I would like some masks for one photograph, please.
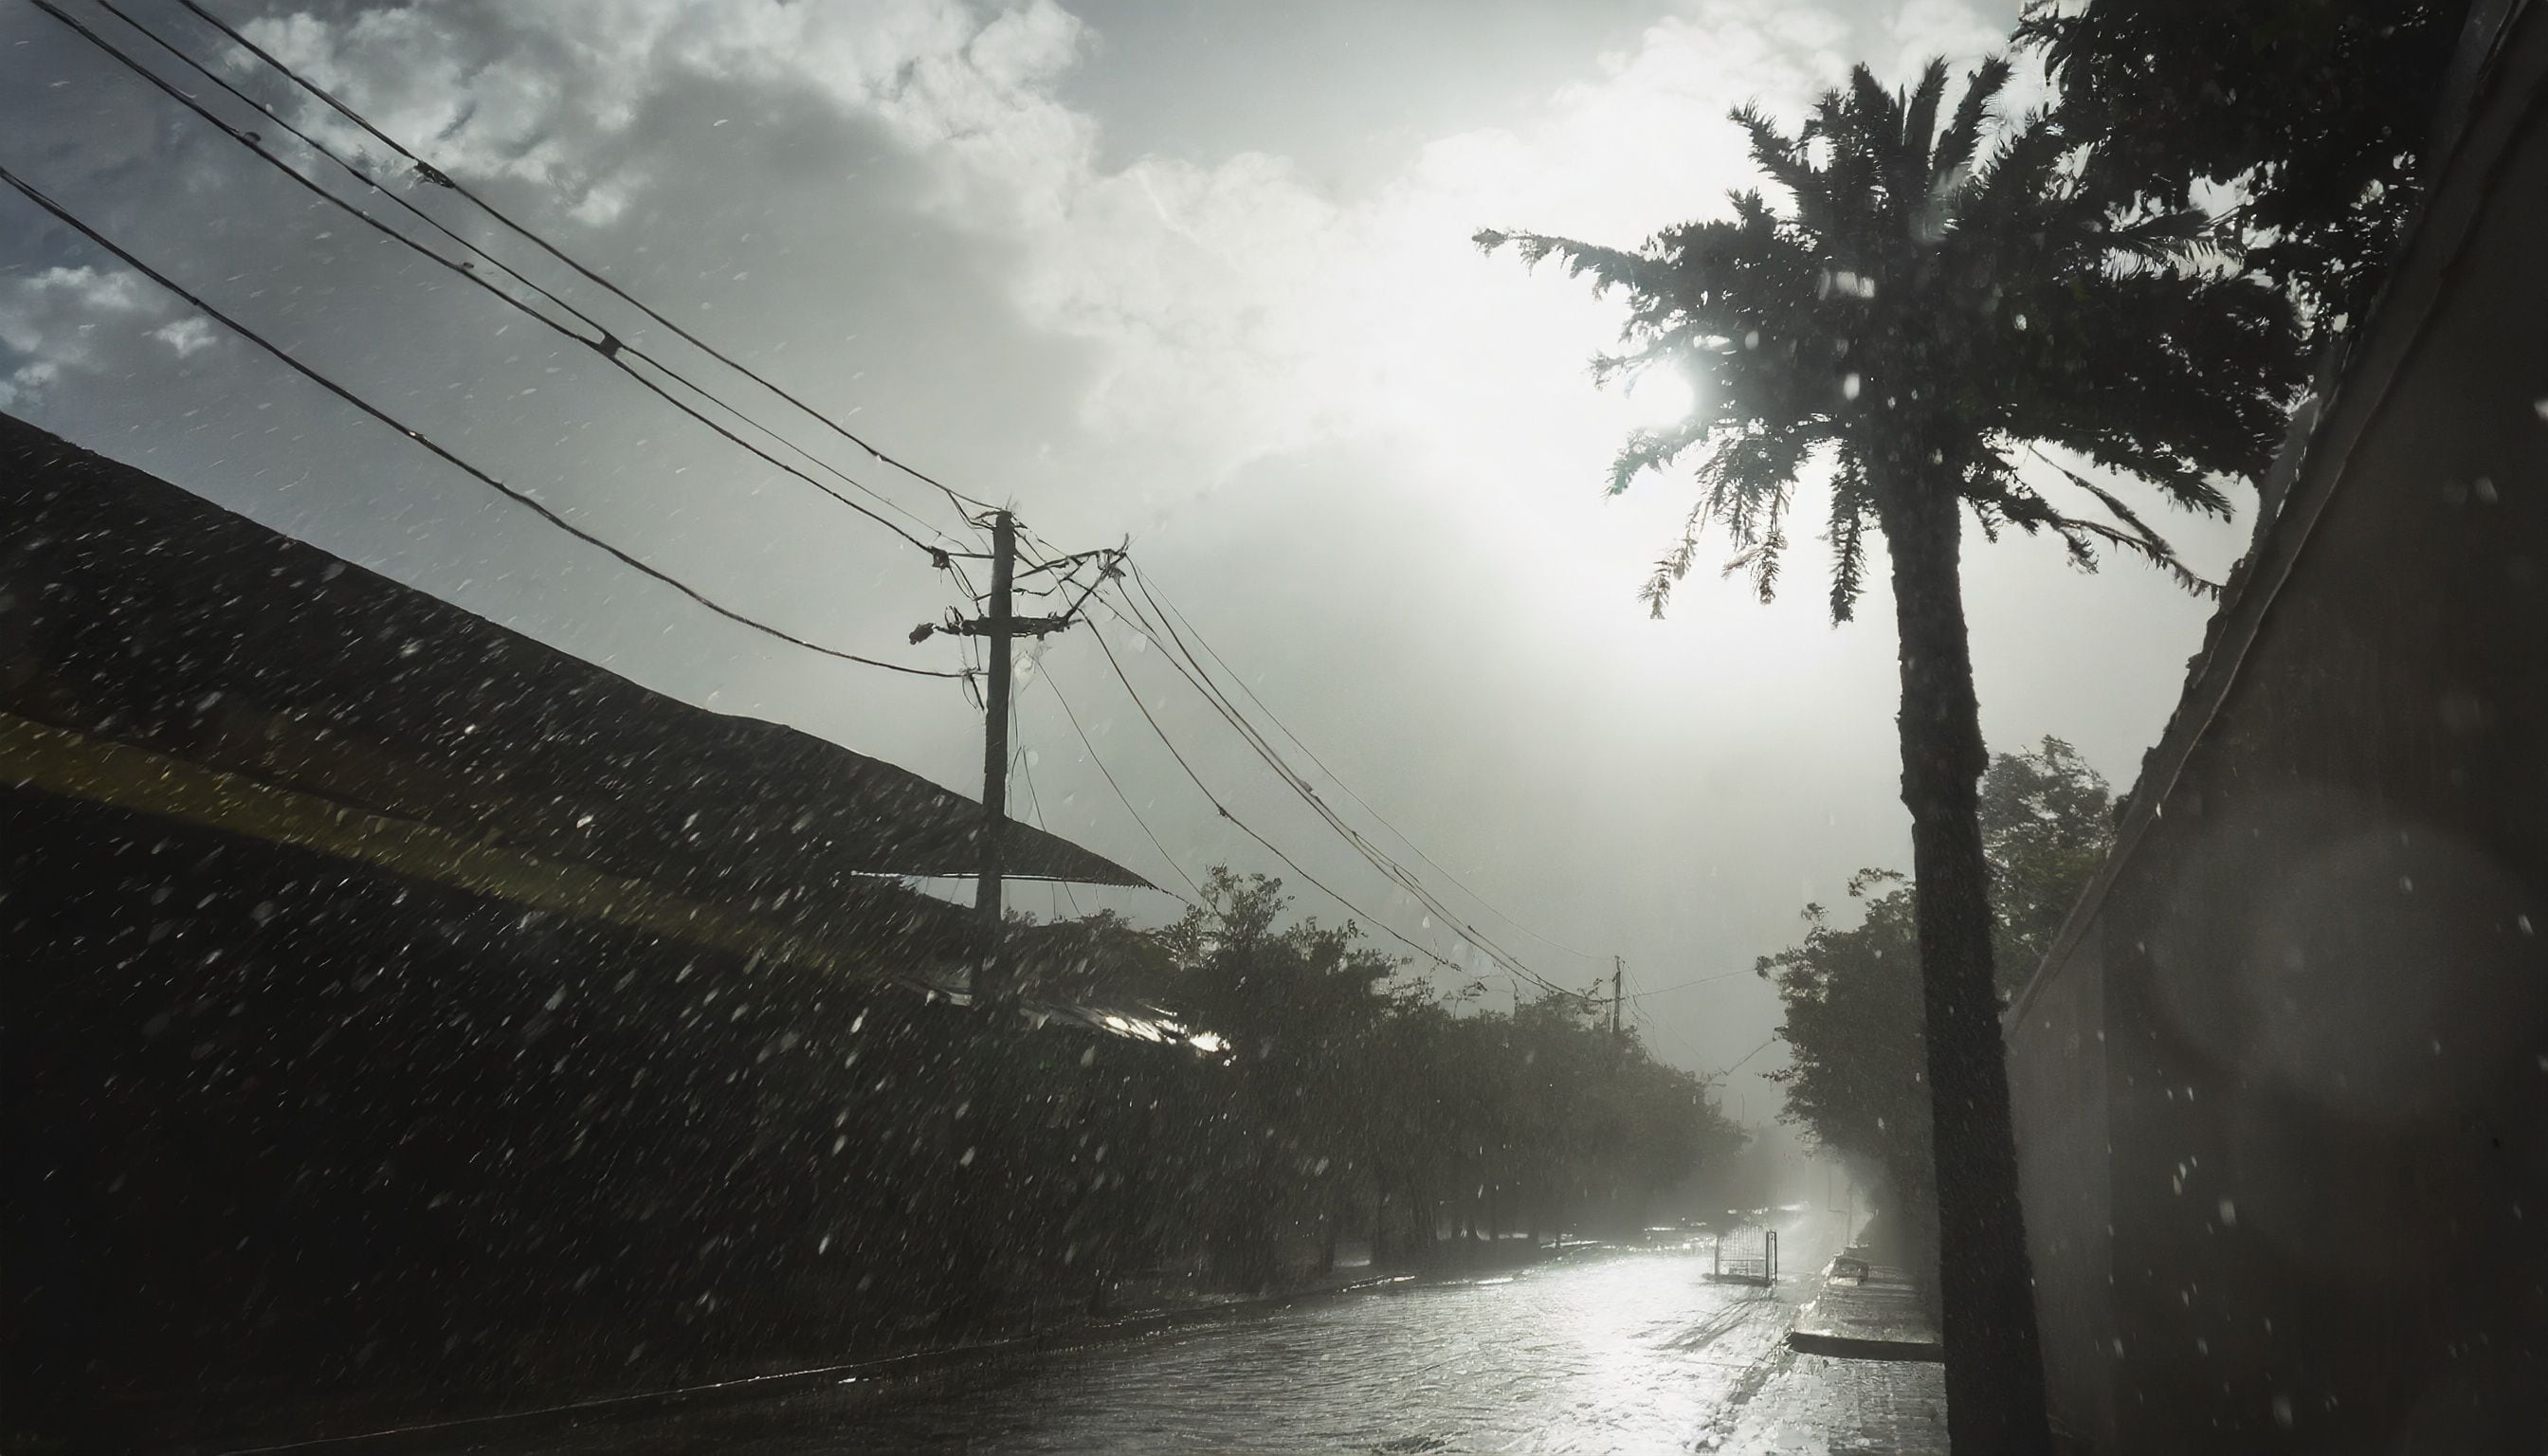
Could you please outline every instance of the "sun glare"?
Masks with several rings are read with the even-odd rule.
[[[1624,396],[1624,407],[1630,423],[1638,428],[1659,429],[1680,422],[1688,416],[1696,405],[1695,391],[1686,375],[1679,369],[1663,367],[1648,370],[1629,383]]]

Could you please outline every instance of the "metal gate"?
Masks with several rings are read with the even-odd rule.
[[[1711,1253],[1710,1281],[1770,1287],[1775,1284],[1777,1266],[1777,1235],[1774,1229],[1764,1227],[1740,1227],[1717,1234]]]

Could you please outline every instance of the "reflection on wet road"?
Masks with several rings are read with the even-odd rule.
[[[1757,1381],[1839,1231],[1839,1218],[1802,1213],[1787,1223],[1787,1265],[1776,1291],[1708,1283],[1705,1245],[1587,1252],[1503,1276],[1312,1301],[1269,1316],[1110,1344],[897,1393],[858,1387],[734,1407],[602,1422],[526,1441],[496,1439],[453,1447],[517,1455],[602,1451],[765,1453],[770,1456],[887,1451],[1013,1453],[1162,1452],[1633,1452],[1688,1450]]]

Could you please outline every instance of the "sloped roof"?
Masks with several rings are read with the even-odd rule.
[[[865,903],[875,875],[942,876],[971,873],[982,807],[915,774],[783,726],[692,707],[238,516],[167,483],[0,414],[0,710],[21,728],[147,754],[429,834],[420,843],[496,848],[809,929]],[[1138,887],[1140,876],[1068,841],[1012,822],[1004,852],[1010,875]]]

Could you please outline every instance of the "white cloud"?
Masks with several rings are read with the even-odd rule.
[[[373,122],[415,148],[444,171],[467,180],[510,177],[558,191],[579,222],[608,227],[652,179],[608,144],[636,127],[647,105],[691,78],[736,82],[761,91],[806,90],[841,109],[882,121],[910,145],[942,147],[1015,186],[1035,179],[1037,155],[1083,150],[1093,136],[1085,119],[1051,101],[1048,84],[1077,59],[1086,29],[1052,0],[1036,0],[983,22],[960,0],[890,0],[854,6],[787,4],[770,0],[581,0],[525,7],[483,1],[469,5],[384,7],[333,23],[306,14],[253,21],[242,33],[318,83],[357,102]],[[311,105],[301,121],[341,146],[379,153],[356,129]]]
[[[129,314],[143,306],[142,279],[127,270],[56,266],[0,284],[0,343],[22,354],[49,347],[59,349],[71,346],[102,316]]]
[[[210,320],[200,316],[190,316],[171,322],[151,331],[150,336],[168,345],[182,360],[217,342]]]
[[[0,385],[0,408],[19,408],[60,382],[67,370],[90,375],[109,371],[117,346],[145,335],[162,337],[183,356],[211,339],[204,319],[189,318],[153,331],[134,328],[135,320],[156,318],[168,311],[169,301],[139,275],[129,270],[55,266],[22,277],[0,279],[0,345],[17,358]],[[190,324],[206,332],[190,346],[167,334]]]

